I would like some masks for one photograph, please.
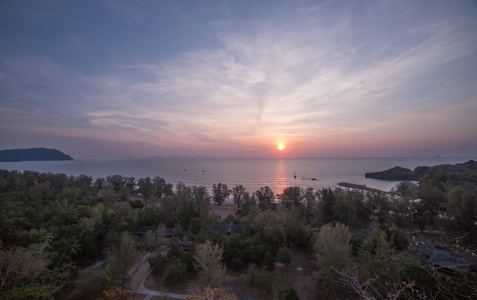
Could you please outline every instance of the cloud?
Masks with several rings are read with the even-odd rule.
[[[26,57],[0,54],[0,88],[3,93],[0,114],[8,119],[2,126],[15,124],[14,115],[27,123],[34,124],[39,131],[85,138],[132,141],[139,141],[160,146],[216,145],[222,149],[259,146],[282,139],[298,143],[326,139],[342,143],[348,139],[388,139],[413,133],[415,140],[433,126],[444,125],[449,132],[467,128],[475,111],[470,77],[458,83],[464,87],[452,99],[442,96],[450,94],[441,83],[451,81],[444,72],[457,61],[472,57],[476,51],[475,21],[458,11],[447,14],[440,5],[429,9],[427,15],[419,16],[414,2],[378,2],[369,4],[347,4],[343,9],[332,2],[284,11],[278,7],[261,19],[233,16],[233,10],[222,8],[223,14],[206,22],[220,44],[213,43],[199,49],[195,47],[166,56],[149,57],[141,61],[117,61],[101,71],[87,75],[40,56]],[[127,22],[135,22],[148,15],[143,8],[110,1],[114,13],[125,18]],[[456,110],[455,114],[446,114],[451,106]]]

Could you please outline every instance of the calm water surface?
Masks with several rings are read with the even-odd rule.
[[[69,175],[76,175],[85,174],[95,178],[110,175],[121,175],[138,178],[159,176],[174,184],[181,181],[188,185],[199,185],[206,186],[210,191],[213,184],[220,183],[226,183],[230,188],[237,184],[243,184],[250,193],[264,186],[269,185],[275,193],[281,193],[284,187],[291,186],[312,187],[318,189],[326,187],[334,188],[341,182],[348,182],[388,191],[398,182],[383,181],[364,178],[365,173],[385,170],[397,166],[413,169],[418,166],[432,166],[442,164],[449,164],[462,163],[475,158],[423,157],[411,157],[409,158],[336,158],[270,159],[228,159],[206,158],[157,158],[130,160],[98,161],[91,160],[18,162],[0,163],[0,169],[16,170],[20,171],[31,170],[42,172],[63,173]]]

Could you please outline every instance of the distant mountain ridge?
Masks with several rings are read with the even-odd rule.
[[[8,149],[0,151],[0,162],[9,162],[32,161],[46,161],[69,160],[73,160],[72,157],[56,149],[38,148],[31,148],[27,149]]]

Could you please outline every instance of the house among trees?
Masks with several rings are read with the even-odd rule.
[[[149,232],[155,232],[154,228],[147,226],[137,226],[136,233],[140,238],[144,237],[145,234]]]
[[[411,255],[418,256],[434,267],[437,271],[448,277],[450,276],[451,278],[455,276],[457,272],[466,271],[477,271],[477,262],[472,261],[464,256],[464,253],[459,250],[453,252],[441,249],[438,249],[431,245],[420,242],[411,248]]]
[[[244,231],[244,227],[241,225],[234,224],[232,221],[230,224],[215,224],[213,228],[214,230],[215,231],[224,235],[230,235],[233,233],[237,233],[242,234]]]
[[[189,251],[190,248],[193,244],[193,242],[186,237],[185,236],[180,244],[183,250],[185,251]]]

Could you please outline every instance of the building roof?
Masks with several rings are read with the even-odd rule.
[[[234,224],[232,221],[230,224],[215,224],[213,228],[215,231],[225,235],[228,235],[234,233],[238,233],[240,234],[244,232],[244,227],[241,225]]]

